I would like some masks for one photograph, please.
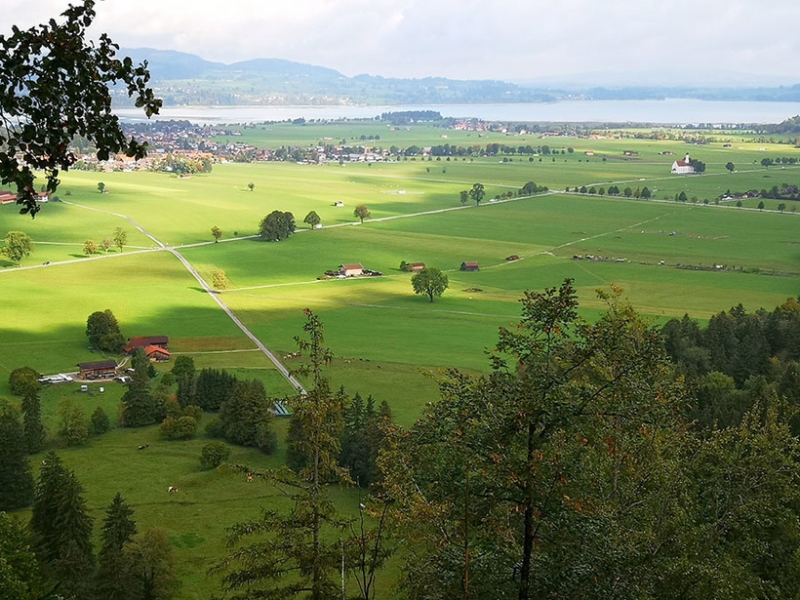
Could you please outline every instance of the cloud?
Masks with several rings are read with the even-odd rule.
[[[181,50],[224,63],[257,58],[281,58],[333,68],[351,76],[361,73],[407,77],[441,76],[464,79],[517,79],[597,72],[643,71],[668,68],[697,69],[725,69],[756,73],[793,74],[800,52],[789,24],[800,21],[800,2],[785,0],[755,3],[750,0],[708,0],[680,3],[657,0],[561,0],[557,1],[527,0],[299,0],[269,3],[262,0],[105,0],[96,4],[98,16],[92,32],[106,31],[122,46]],[[4,13],[14,15],[14,23],[27,27],[56,15],[66,8],[68,0],[4,0]]]

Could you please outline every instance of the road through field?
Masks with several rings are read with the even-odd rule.
[[[240,329],[275,366],[288,382],[301,394],[307,393],[302,385],[277,358],[246,326],[233,312],[218,295],[207,283],[186,258],[176,249],[172,247],[168,247],[131,218],[123,214],[106,211],[74,203],[66,202],[64,203],[77,207],[104,213],[119,217],[127,220],[142,233],[152,240],[159,248],[167,251],[174,255],[195,278],[201,286]]]

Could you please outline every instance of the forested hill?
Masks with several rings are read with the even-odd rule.
[[[415,79],[397,79],[365,74],[349,77],[333,69],[279,59],[258,59],[228,64],[207,61],[196,55],[180,52],[140,48],[120,50],[120,55],[131,57],[136,63],[147,60],[156,92],[167,105],[346,105],[352,104],[385,105],[551,102],[568,99],[609,100],[692,98],[707,100],[774,101],[800,101],[800,85],[784,87],[724,87],[629,85],[581,85],[580,80],[566,88],[533,83],[523,85],[495,80],[455,80],[438,77]],[[115,99],[118,105],[130,103],[121,90]]]

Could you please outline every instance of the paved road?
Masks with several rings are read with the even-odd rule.
[[[74,206],[119,217],[127,220],[142,233],[152,240],[160,249],[165,250],[174,255],[195,278],[201,286],[241,330],[269,359],[293,387],[301,394],[308,393],[302,385],[277,358],[245,325],[233,312],[207,283],[186,258],[173,247],[168,247],[131,218],[125,215],[102,210],[74,203],[63,202]]]

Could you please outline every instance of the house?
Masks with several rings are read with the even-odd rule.
[[[149,346],[154,346],[165,349],[168,349],[169,340],[168,336],[150,336],[148,337],[134,337],[129,339],[128,344],[124,347],[125,352],[129,354],[138,348],[146,348]]]
[[[15,203],[17,199],[17,194],[13,192],[6,190],[0,190],[0,205],[5,204],[11,203]]]
[[[83,363],[78,363],[79,375],[79,379],[86,379],[113,378],[115,375],[117,365],[115,360],[111,359],[107,359],[107,360]]]
[[[358,264],[343,264],[339,266],[339,274],[348,277],[352,277],[362,275],[364,270],[363,265],[356,263]]]
[[[462,263],[460,269],[462,271],[468,271],[470,272],[475,271],[479,271],[479,265],[477,261],[467,261]]]
[[[420,262],[416,262],[414,263],[410,263],[409,266],[409,271],[412,272],[416,272],[414,273],[421,271],[426,268],[425,267],[425,263]]]
[[[169,362],[171,357],[170,352],[166,349],[162,347],[154,345],[148,345],[144,350],[145,354],[151,362]]]
[[[674,161],[671,170],[671,174],[692,174],[695,172],[694,168],[691,164],[689,154],[687,153],[683,161]]]

